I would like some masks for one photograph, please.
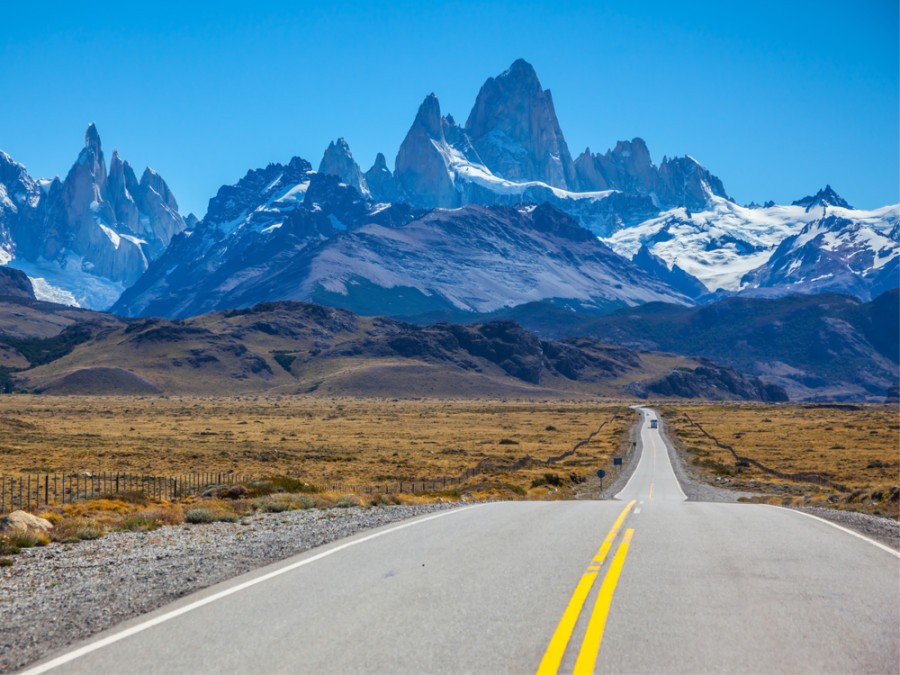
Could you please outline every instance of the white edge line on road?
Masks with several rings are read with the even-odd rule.
[[[780,506],[768,504],[762,504],[768,506],[782,510],[791,512],[814,519],[831,526],[865,541],[895,556],[900,559],[900,552],[873,539],[860,533],[818,516],[806,512]]]
[[[621,495],[627,491],[631,483],[634,479],[640,465],[641,460],[643,459],[644,445],[642,437],[644,425],[646,419],[645,412],[650,410],[641,406],[630,406],[634,409],[639,411],[641,415],[638,437],[638,439],[641,443],[641,455],[630,476],[624,487],[619,492],[613,496],[615,499],[619,499]]]
[[[233,594],[331,555],[345,549],[394,532],[441,517],[469,510],[477,505],[457,509],[453,509],[421,518],[408,521],[387,529],[350,541],[237,585],[233,586],[209,596],[141,623],[62,655],[47,662],[22,671],[20,675],[36,675],[65,664],[104,647]]]

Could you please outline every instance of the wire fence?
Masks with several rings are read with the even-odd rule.
[[[233,485],[244,485],[272,477],[221,472],[194,472],[171,476],[158,476],[105,472],[81,472],[77,473],[49,473],[12,477],[0,477],[0,514],[20,509],[28,511],[35,510],[42,506],[68,504],[86,500],[107,497],[114,499],[118,496],[129,493],[138,493],[157,500],[173,500],[194,495],[215,492]],[[372,496],[398,494],[433,493],[459,488],[481,474],[492,471],[513,472],[529,467],[551,467],[574,454],[577,450],[591,441],[615,417],[604,422],[590,436],[562,455],[542,460],[526,456],[513,463],[499,464],[483,461],[455,476],[438,477],[428,480],[405,480],[358,484],[339,481],[316,483],[311,486],[316,490]]]
[[[157,476],[104,472],[94,473],[72,473],[32,474],[16,477],[0,477],[0,513],[21,509],[26,510],[36,509],[43,505],[71,503],[108,496],[112,498],[128,493],[138,493],[160,500],[172,500],[200,492],[214,485],[231,485],[254,480],[254,477],[229,473],[196,472],[172,476]]]

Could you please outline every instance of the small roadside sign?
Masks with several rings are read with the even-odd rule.
[[[615,457],[614,456],[613,461],[614,466],[621,466],[623,462],[622,458],[620,457]]]
[[[604,478],[606,474],[605,470],[600,469],[600,471],[599,469],[596,474],[600,479]]]

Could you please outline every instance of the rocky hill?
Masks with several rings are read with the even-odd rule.
[[[658,350],[709,359],[783,388],[793,400],[848,400],[881,402],[900,380],[900,291],[893,289],[868,302],[839,294],[795,295],[772,299],[733,296],[699,308],[657,303],[614,311],[602,316],[579,314],[540,304],[527,305],[481,319],[514,319],[545,337],[559,338],[575,335],[590,335],[602,341],[641,350]]]
[[[383,396],[523,396],[669,395],[729,399],[781,400],[785,393],[712,364],[671,355],[644,353],[586,338],[543,340],[511,320],[465,325],[446,323],[420,326],[386,318],[357,316],[348,311],[297,302],[264,303],[248,309],[210,313],[185,320],[129,319],[12,297],[0,303],[0,353],[8,358],[0,380],[5,391],[24,390],[47,394],[196,394],[211,395],[253,393]],[[666,392],[665,382],[677,371],[683,387]],[[21,325],[32,326],[32,333],[22,333]]]

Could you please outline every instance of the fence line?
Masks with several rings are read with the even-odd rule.
[[[107,496],[114,497],[129,493],[140,493],[159,500],[170,500],[202,493],[212,488],[239,484],[260,480],[260,476],[235,474],[231,472],[196,472],[170,476],[155,476],[126,473],[98,472],[30,474],[18,477],[0,477],[0,514],[20,509],[35,510],[43,505],[72,503]],[[614,417],[605,421],[587,439],[580,442],[571,450],[547,460],[539,460],[526,456],[511,464],[495,464],[483,461],[455,476],[446,476],[429,480],[395,481],[364,485],[340,482],[316,483],[316,487],[326,491],[351,493],[366,496],[434,492],[455,488],[485,471],[515,471],[533,465],[550,466],[574,454],[576,450],[591,441]]]

